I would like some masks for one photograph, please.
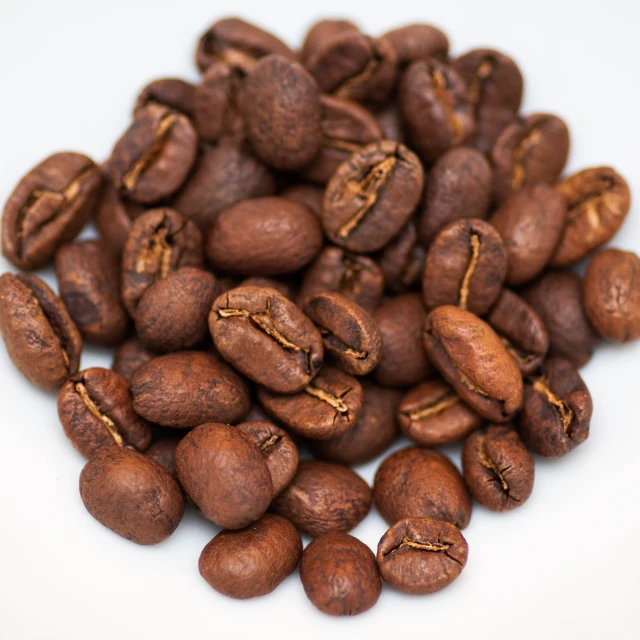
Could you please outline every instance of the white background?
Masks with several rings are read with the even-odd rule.
[[[83,461],[64,437],[56,415],[55,394],[35,390],[11,367],[3,348],[0,352],[0,639],[97,639],[293,637],[382,638],[412,635],[428,638],[638,638],[637,607],[640,590],[640,482],[640,420],[638,416],[640,344],[628,347],[603,346],[583,373],[595,399],[591,439],[562,461],[538,461],[534,494],[525,506],[508,514],[492,514],[478,507],[465,534],[471,547],[468,564],[460,579],[441,594],[411,598],[385,588],[376,608],[354,619],[334,619],[319,615],[306,599],[296,573],[270,596],[247,602],[229,600],[210,589],[197,572],[198,556],[217,529],[190,511],[172,539],[153,548],[139,547],[107,531],[85,512],[76,488]],[[127,124],[137,90],[154,77],[178,75],[197,81],[193,57],[196,39],[212,20],[232,12],[257,21],[295,46],[312,20],[324,15],[353,17],[374,35],[409,21],[429,21],[447,30],[455,53],[486,44],[508,52],[520,63],[527,81],[524,111],[549,110],[567,118],[574,138],[569,170],[600,164],[613,164],[640,195],[640,83],[638,75],[640,20],[638,3],[632,0],[537,0],[532,3],[490,0],[277,2],[142,2],[111,0],[107,2],[0,0],[0,199],[4,201],[23,172],[52,152],[65,149],[83,151],[101,162]],[[636,204],[615,245],[640,252],[640,207]],[[354,532],[374,549],[386,527],[375,512]],[[86,350],[82,366],[109,365],[108,352]],[[358,469],[371,482],[376,464]],[[0,257],[0,272],[13,268]]]

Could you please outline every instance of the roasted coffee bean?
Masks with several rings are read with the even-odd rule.
[[[614,170],[607,167],[598,167],[584,170],[573,175],[558,184],[557,189],[565,199],[569,210],[564,233],[550,264],[555,267],[562,267],[577,263],[593,251],[607,243],[621,227],[630,209],[631,198],[628,183]]]
[[[271,276],[292,273],[299,270],[315,258],[322,245],[323,239],[321,226],[316,216],[305,206],[281,197],[270,197],[242,201],[219,213],[211,227],[206,242],[206,252],[208,260],[214,268],[231,274]]]
[[[242,287],[249,286],[274,289],[288,299],[293,301],[295,297],[293,287],[287,282],[273,278],[261,277],[256,276],[247,278],[237,285]]]
[[[64,304],[44,282],[34,275],[5,273],[0,278],[0,329],[9,357],[13,363],[30,382],[37,386],[47,390],[59,388],[69,376],[75,374],[78,370],[82,345],[82,338]]]
[[[134,116],[149,104],[157,104],[182,113],[189,117],[193,115],[195,106],[196,92],[196,87],[190,83],[178,78],[161,78],[153,81],[144,87],[138,96],[134,109]]]
[[[291,483],[273,502],[272,508],[276,513],[289,519],[299,531],[312,537],[317,537],[326,533],[350,531],[365,518],[370,509],[372,501],[371,489],[363,479],[351,470],[341,466],[313,460],[302,460],[299,465],[296,475]]]
[[[544,323],[549,335],[549,355],[566,358],[579,368],[586,364],[591,358],[599,338],[588,322],[583,306],[582,295],[582,282],[579,276],[573,273],[552,271],[545,274],[526,289],[522,294],[523,298],[534,310]]]
[[[493,180],[491,167],[485,157],[476,150],[468,148],[457,148],[444,153],[432,167],[426,185],[424,201],[421,210],[418,226],[418,237],[424,246],[428,247],[440,231],[450,223],[465,218],[486,219],[492,198]]]
[[[381,464],[376,474],[373,489],[375,503],[383,518],[391,524],[412,516],[432,518],[449,522],[461,529],[465,528],[470,520],[472,507],[471,500],[459,471],[447,457],[434,450],[411,447],[397,451],[386,458]]]
[[[228,424],[212,423],[202,425],[191,431],[181,440],[176,452],[176,464],[179,481],[186,493],[205,517],[222,527],[229,529],[241,529],[263,516],[273,496],[271,478],[266,461],[259,448],[244,434]]]
[[[234,423],[242,419],[249,409],[249,394],[247,386],[240,376],[217,356],[211,353],[186,351],[169,354],[155,358],[137,368],[131,377],[130,386],[136,412],[151,422],[170,427],[187,428],[213,421]]]
[[[175,456],[178,445],[181,439],[180,437],[168,437],[154,442],[144,451],[144,455],[157,463],[169,471],[171,475],[176,479],[177,473],[175,461]]]
[[[267,412],[295,433],[311,439],[324,440],[336,438],[354,427],[363,405],[363,392],[360,383],[354,378],[333,367],[325,366],[300,392],[291,394],[275,393],[264,387],[258,387],[258,398]]]
[[[405,136],[404,127],[398,105],[394,102],[389,102],[375,113],[378,122],[383,132],[383,138],[407,145]]]
[[[300,54],[300,59],[305,63],[311,55],[316,53],[320,49],[330,40],[335,36],[348,32],[359,32],[358,27],[352,22],[345,20],[335,20],[329,19],[319,21],[313,24],[305,36]]]
[[[71,317],[85,339],[90,342],[108,346],[120,344],[125,338],[129,329],[129,318],[122,304],[120,294],[120,267],[117,255],[111,252],[104,243],[93,240],[85,240],[64,245],[56,254],[55,265],[60,294]]]
[[[322,220],[325,233],[332,242],[349,250],[361,253],[376,251],[384,247],[402,228],[414,211],[421,197],[424,176],[422,167],[417,157],[406,146],[390,141],[380,141],[369,145],[352,155],[350,159],[341,165],[331,179],[326,189]]]
[[[501,425],[492,425],[486,429],[475,431],[465,441],[462,456],[462,465],[465,482],[472,496],[488,509],[501,512],[510,510],[523,504],[532,493],[534,480],[534,461],[517,432],[512,427]]]
[[[486,419],[500,423],[510,420],[521,407],[523,399],[523,384],[522,377],[515,360],[509,353],[503,343],[490,326],[469,312],[452,306],[441,306],[430,313],[425,324],[424,345],[431,361],[464,402]]]
[[[184,115],[158,104],[150,104],[138,112],[132,124],[115,145],[107,167],[110,176],[119,193],[138,202],[146,204],[154,203],[175,193],[184,182],[195,161],[198,144],[198,136],[190,120]]]
[[[464,568],[468,555],[468,544],[458,528],[448,522],[430,518],[411,517],[403,519],[396,523],[384,534],[379,543],[377,551],[377,561],[381,576],[388,583],[402,592],[412,594],[428,594],[437,592],[450,585],[460,574]]]
[[[214,303],[209,318],[209,327],[217,349],[237,370],[255,382],[276,393],[296,393],[303,390],[319,371],[323,361],[323,350],[322,337],[311,321],[291,302],[276,290],[253,287],[238,287],[218,297]]]
[[[281,196],[303,205],[310,209],[319,220],[321,218],[324,195],[324,188],[318,185],[306,184],[299,184],[287,188],[281,194]]]
[[[167,470],[138,452],[127,448],[110,447],[102,450],[85,465],[80,477],[80,494],[86,508],[96,520],[119,535],[138,544],[147,545],[157,544],[170,536],[178,526],[184,514],[184,498],[179,486]]]
[[[312,604],[322,612],[333,616],[356,615],[363,613],[375,605],[380,595],[382,586],[374,555],[366,545],[350,535],[339,533],[331,533],[312,541],[304,550],[300,564],[300,576],[306,594]]]
[[[349,374],[359,376],[368,374],[379,364],[382,353],[382,339],[372,316],[356,303],[337,293],[323,292],[306,299],[303,310],[306,316],[316,325],[322,336],[325,354],[331,357],[340,369]]]
[[[411,440],[420,446],[435,447],[460,440],[483,423],[482,418],[462,401],[451,387],[441,380],[432,380],[420,384],[406,393],[397,407],[397,420],[404,434]]]
[[[560,175],[567,160],[569,149],[569,132],[565,123],[558,117],[546,114],[535,114],[525,117],[519,117],[500,134],[493,147],[490,156],[494,169],[494,193],[496,200],[502,201],[514,192],[524,187],[531,186],[541,183],[554,184]]]
[[[381,37],[389,42],[395,51],[399,65],[403,67],[415,61],[431,58],[446,59],[449,49],[449,42],[445,33],[430,24],[410,24],[387,32]]]
[[[216,535],[204,548],[199,558],[199,570],[204,579],[217,591],[227,596],[238,599],[246,599],[265,595],[274,591],[277,586],[297,568],[302,552],[302,541],[300,535],[292,524],[285,519],[276,515],[268,514],[241,530],[225,530]],[[242,557],[242,562],[238,562],[238,557]]]
[[[156,356],[156,354],[147,349],[137,338],[132,338],[121,345],[115,352],[112,364],[111,369],[123,377],[129,383],[132,376],[139,366],[147,362]]]
[[[99,195],[102,176],[99,167],[87,156],[76,153],[57,153],[47,158],[28,172],[20,181],[6,202],[2,217],[2,254],[15,266],[24,270],[35,270],[43,267],[50,262],[58,248],[74,239],[88,221]]]
[[[423,301],[428,310],[445,305],[456,305],[479,316],[486,314],[500,294],[507,273],[508,263],[507,252],[498,232],[487,222],[477,219],[463,219],[449,224],[438,234],[427,252],[422,280]]]
[[[543,366],[539,375],[529,380],[525,386],[525,398],[523,408],[518,421],[519,432],[527,448],[534,453],[547,457],[558,457],[566,454],[588,438],[593,407],[591,396],[585,384],[571,363],[563,358],[550,358]]]
[[[416,226],[411,220],[386,247],[381,254],[378,261],[385,278],[387,289],[393,293],[402,293],[413,287],[419,281],[423,271],[426,253],[425,249],[418,242]]]
[[[381,305],[372,315],[382,338],[382,356],[379,364],[373,373],[378,383],[385,386],[400,387],[416,385],[433,373],[433,368],[427,356],[422,343],[422,330],[427,316],[420,295],[411,293],[398,296]]]
[[[510,57],[491,49],[475,49],[460,57],[452,65],[466,82],[468,89],[468,98],[474,111],[476,132],[468,142],[484,153],[488,153],[501,133],[512,121],[520,108],[523,92],[523,78],[518,66]]]
[[[508,256],[508,267],[506,283],[515,286],[529,282],[541,273],[550,261],[562,235],[567,217],[567,206],[564,198],[557,189],[543,184],[539,184],[532,187],[525,187],[509,196],[494,213],[489,221],[501,236]]]

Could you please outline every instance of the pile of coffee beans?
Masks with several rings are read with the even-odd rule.
[[[470,522],[473,499],[494,512],[523,506],[534,489],[534,456],[561,457],[588,439],[592,396],[578,373],[602,338],[622,342],[640,339],[640,257],[617,249],[599,250],[580,277],[574,267],[611,240],[631,208],[628,184],[613,168],[597,167],[562,176],[569,151],[569,131],[562,119],[547,113],[521,114],[523,77],[512,58],[487,48],[451,56],[447,35],[433,26],[415,23],[372,38],[344,19],[313,24],[299,52],[252,24],[233,18],[217,21],[199,38],[195,58],[203,76],[197,86],[176,78],[158,79],[141,90],[129,125],[102,166],[78,152],[55,153],[27,173],[7,200],[2,219],[2,252],[22,273],[0,276],[0,327],[10,359],[35,386],[58,390],[58,413],[65,435],[88,461],[80,476],[80,494],[89,514],[118,534],[139,544],[159,544],[178,528],[187,502],[223,530],[201,551],[199,572],[214,589],[236,599],[268,594],[298,567],[305,592],[317,609],[332,615],[357,615],[376,604],[383,581],[408,594],[429,594],[450,585],[465,567],[469,548],[461,532]],[[373,503],[389,525],[375,553],[348,533],[366,517]],[[116,348],[112,369],[79,367],[83,341]],[[382,459],[372,488],[349,467],[382,455],[401,433],[413,443]],[[461,469],[434,447],[464,440]],[[59,296],[31,272],[55,264]],[[91,219],[99,238],[74,240]],[[303,551],[302,534],[313,539]]]

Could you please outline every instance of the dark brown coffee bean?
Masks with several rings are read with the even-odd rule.
[[[468,544],[458,528],[448,522],[429,518],[411,517],[400,520],[384,534],[379,543],[377,553],[377,562],[382,578],[391,585],[402,592],[412,594],[428,594],[437,592],[449,586],[460,574],[466,564],[468,553]]]
[[[120,299],[120,267],[117,255],[111,252],[104,243],[93,240],[86,240],[64,245],[56,254],[55,265],[60,294],[70,314],[85,340],[107,346],[120,344],[125,338],[129,329],[129,319]]]
[[[593,251],[607,243],[615,235],[622,225],[630,209],[631,197],[629,187],[625,179],[614,170],[607,167],[599,167],[581,171],[567,178],[557,185],[557,189],[566,200],[569,212],[564,233],[550,264],[555,267],[562,267],[577,263]]]
[[[196,87],[190,83],[178,78],[161,78],[151,82],[143,88],[138,97],[134,109],[134,117],[141,110],[151,103],[161,105],[182,113],[189,117],[193,116],[196,96]]]
[[[424,177],[422,167],[417,157],[406,146],[390,141],[381,141],[366,146],[341,165],[329,182],[326,190],[322,220],[325,233],[332,242],[349,250],[361,253],[371,252],[381,249],[402,229],[413,213],[421,197]]]
[[[460,440],[483,423],[482,418],[462,401],[451,387],[441,380],[432,380],[420,384],[405,394],[397,408],[397,420],[404,434],[411,440],[420,446],[435,447]]]
[[[6,202],[2,217],[2,254],[15,266],[24,270],[35,270],[43,267],[50,262],[58,248],[74,239],[88,221],[99,194],[102,177],[99,167],[87,156],[76,153],[57,153],[47,158],[28,172],[20,181]]]
[[[0,278],[0,329],[9,357],[13,363],[30,382],[37,386],[47,390],[59,388],[69,376],[75,374],[78,370],[82,345],[82,339],[64,304],[44,282],[34,275],[5,273]]]
[[[238,599],[246,599],[269,594],[295,570],[302,554],[302,541],[300,535],[291,523],[276,515],[268,514],[242,530],[225,530],[216,535],[204,548],[199,558],[199,570],[204,579],[217,591],[227,596]],[[242,557],[242,562],[238,562],[238,557]]]
[[[430,360],[465,403],[486,419],[500,423],[510,420],[521,407],[523,399],[523,386],[522,377],[516,362],[506,349],[503,343],[490,326],[472,314],[457,307],[443,306],[432,311],[426,320],[424,334],[424,344]]]
[[[389,140],[404,144],[408,144],[405,137],[404,127],[397,102],[391,102],[375,112],[377,120],[383,132],[383,138]]]
[[[396,53],[398,64],[402,67],[418,60],[424,60],[430,58],[446,59],[449,49],[449,42],[445,33],[430,24],[411,24],[386,32],[382,37],[391,44]]]
[[[359,32],[358,27],[352,22],[345,20],[334,20],[331,19],[319,21],[312,25],[305,37],[300,54],[300,58],[304,63],[330,40],[337,35],[348,32]]]
[[[532,493],[534,481],[534,461],[517,432],[509,426],[493,425],[486,429],[475,431],[465,441],[462,456],[462,465],[465,482],[472,496],[490,510],[502,512],[521,506]]]
[[[235,423],[242,419],[249,409],[249,395],[247,386],[240,376],[218,357],[210,353],[187,351],[169,354],[155,358],[137,368],[131,378],[130,386],[134,401],[134,408],[137,413],[152,422],[169,427],[188,428],[212,421]]]
[[[567,206],[564,198],[557,189],[543,184],[530,187],[525,187],[509,196],[494,213],[489,221],[501,236],[508,256],[508,270],[506,280],[508,284],[515,286],[529,282],[541,273],[550,261],[562,235],[567,217]]]
[[[588,438],[593,407],[591,396],[585,384],[571,363],[563,358],[551,358],[543,365],[540,375],[528,381],[525,387],[525,398],[523,408],[518,421],[519,432],[527,448],[536,454],[547,457],[558,457],[566,454]]]
[[[428,310],[445,305],[456,305],[479,316],[486,314],[500,294],[508,266],[506,249],[498,233],[488,222],[476,219],[463,219],[449,224],[438,234],[427,252],[422,280],[423,301]]]
[[[494,167],[494,193],[496,200],[502,201],[514,192],[524,187],[531,186],[541,183],[554,184],[564,168],[569,153],[569,132],[565,123],[558,117],[546,114],[536,114],[525,117],[519,117],[500,134],[491,151],[490,158]]]
[[[360,383],[354,378],[337,369],[325,366],[299,393],[289,394],[275,393],[264,387],[258,387],[258,398],[267,412],[294,432],[311,439],[325,440],[337,437],[353,428],[362,408],[363,402],[363,392]]]
[[[374,500],[383,518],[391,524],[412,516],[432,518],[449,522],[461,529],[465,528],[470,521],[472,507],[471,500],[459,471],[447,457],[434,450],[411,447],[397,451],[386,458],[381,464],[376,474],[374,484]]]
[[[112,364],[111,369],[123,377],[129,383],[131,378],[138,367],[147,362],[156,356],[156,354],[147,349],[136,337],[125,342],[116,350]]]
[[[339,533],[331,533],[312,541],[304,550],[300,564],[300,576],[305,592],[311,603],[323,613],[334,616],[357,615],[367,611],[377,603],[382,587],[374,555],[366,545],[350,535]]]
[[[175,456],[178,445],[181,439],[180,437],[168,437],[154,442],[144,451],[144,455],[157,463],[169,471],[171,475],[176,479],[177,473],[175,461]]]
[[[176,464],[179,481],[186,493],[205,517],[224,528],[231,529],[241,529],[264,515],[273,495],[271,477],[265,460],[260,450],[247,436],[228,424],[211,423],[202,425],[191,431],[181,440],[176,452]]]
[[[323,350],[322,337],[311,321],[291,302],[276,290],[253,287],[238,287],[218,297],[213,305],[209,319],[209,327],[217,349],[237,370],[255,382],[276,393],[296,393],[302,390],[311,382],[323,363]]]
[[[302,460],[299,465],[297,473],[292,482],[273,502],[272,508],[276,513],[289,519],[299,531],[312,537],[317,537],[329,532],[348,532],[364,519],[370,509],[372,501],[371,489],[363,479],[351,470],[341,466],[313,460]]]
[[[416,226],[414,222],[410,221],[386,247],[381,254],[378,261],[385,278],[387,289],[393,293],[401,293],[407,291],[420,281],[424,266],[426,251],[418,242]]]
[[[331,292],[323,292],[307,298],[303,310],[320,331],[323,340],[325,354],[333,358],[340,369],[349,374],[359,376],[366,375],[378,366],[382,353],[382,339],[373,318],[362,307],[340,294]]]
[[[274,289],[288,299],[293,301],[295,297],[293,287],[287,282],[273,278],[261,277],[248,277],[237,285],[242,287],[249,286]]]
[[[318,185],[304,184],[299,184],[287,188],[281,194],[282,197],[304,205],[311,210],[318,219],[321,219],[324,195],[324,188]]]

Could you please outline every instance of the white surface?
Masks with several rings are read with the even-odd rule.
[[[583,373],[595,402],[590,440],[562,461],[538,461],[534,495],[524,507],[503,516],[477,508],[465,534],[470,545],[469,563],[460,579],[441,594],[411,598],[385,588],[376,608],[354,619],[331,619],[314,611],[294,574],[273,595],[248,602],[231,601],[211,590],[196,571],[200,551],[218,529],[190,512],[169,541],[153,548],[138,547],[107,531],[85,512],[76,486],[83,461],[64,437],[56,415],[55,395],[33,389],[10,365],[4,349],[0,349],[0,422],[2,430],[0,476],[0,639],[92,639],[296,637],[367,638],[405,637],[412,633],[424,638],[638,638],[636,606],[640,592],[640,515],[638,385],[640,343],[628,348],[604,346]],[[108,2],[1,0],[0,5],[0,198],[3,202],[24,172],[51,152],[72,148],[102,160],[127,124],[136,91],[154,77],[178,75],[197,80],[192,54],[197,37],[211,21],[226,14],[218,9],[225,3],[112,0]],[[271,29],[293,44],[300,42],[307,25],[320,16],[353,16],[374,35],[411,20],[431,21],[448,31],[455,53],[486,44],[512,54],[527,77],[524,111],[549,110],[567,118],[574,137],[569,169],[611,163],[629,180],[636,195],[640,194],[639,127],[640,84],[638,74],[640,18],[638,3],[628,0],[537,1],[533,3],[463,0],[432,2],[323,1],[319,2],[234,2],[237,12]],[[637,204],[614,245],[640,251],[640,211]],[[386,527],[375,512],[354,533],[374,548]],[[108,352],[85,351],[82,366],[109,365]],[[358,469],[370,482],[375,464]],[[0,257],[0,272],[13,268]]]

